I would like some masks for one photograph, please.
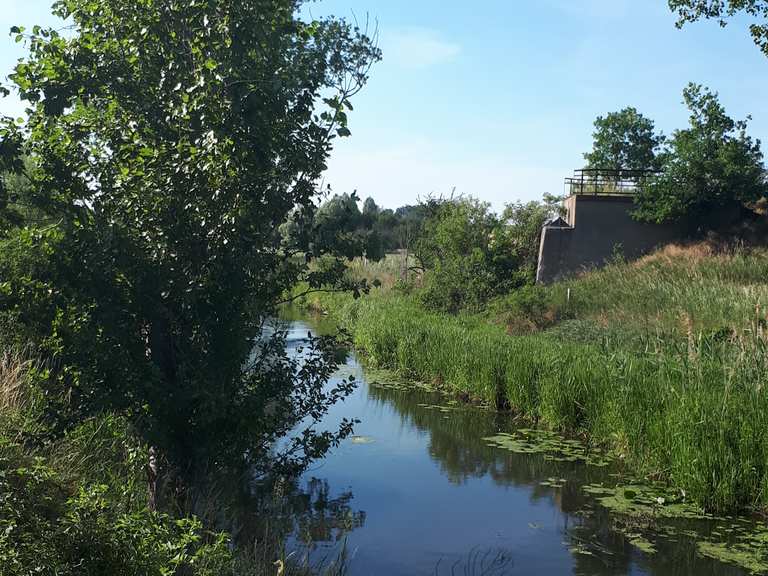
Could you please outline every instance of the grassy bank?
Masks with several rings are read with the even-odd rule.
[[[207,531],[196,517],[174,516],[148,509],[145,469],[148,455],[146,447],[134,441],[125,419],[107,415],[86,422],[62,436],[52,435],[46,424],[47,420],[41,395],[34,385],[34,375],[44,367],[30,359],[31,350],[20,350],[7,347],[0,354],[0,575],[51,574],[170,574],[183,572],[200,576],[233,573],[234,560],[228,548],[226,534]]]
[[[710,510],[725,511],[768,507],[768,341],[765,330],[768,301],[768,257],[762,252],[715,253],[703,246],[685,249],[670,248],[633,264],[618,263],[574,281],[499,299],[483,315],[451,316],[426,311],[415,296],[380,290],[356,301],[342,296],[315,296],[313,305],[331,311],[352,331],[355,344],[374,364],[397,370],[409,377],[439,383],[454,391],[507,407],[547,427],[578,433],[617,452],[639,473],[667,480]]]
[[[126,418],[108,413],[88,420],[62,434],[55,434],[48,426],[47,404],[36,383],[36,378],[46,367],[34,358],[33,350],[0,345],[0,576],[26,576],[30,574],[83,575],[117,575],[272,576],[278,572],[277,559],[281,564],[280,572],[286,576],[337,575],[345,573],[345,554],[314,567],[296,557],[286,557],[284,532],[270,527],[271,518],[249,530],[241,529],[236,537],[222,529],[223,520],[231,516],[230,526],[244,523],[224,494],[227,488],[222,474],[217,473],[216,482],[205,492],[189,488],[177,494],[172,482],[159,482],[157,508],[149,509],[147,469],[150,448],[137,439]],[[319,507],[312,513],[322,516]]]

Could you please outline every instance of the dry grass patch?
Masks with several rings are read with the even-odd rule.
[[[17,350],[9,349],[0,353],[0,413],[17,412],[21,411],[25,408],[28,397],[26,386],[30,371],[33,367],[33,362],[25,358],[24,354]]]

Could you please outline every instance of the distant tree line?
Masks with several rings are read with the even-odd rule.
[[[561,199],[546,194],[543,201],[509,203],[500,214],[493,213],[490,204],[471,197],[429,198],[419,204],[403,206],[393,210],[379,207],[371,197],[367,198],[360,209],[357,194],[336,194],[310,213],[296,212],[282,230],[285,244],[297,253],[316,252],[342,254],[351,259],[362,255],[371,260],[381,259],[386,253],[405,250],[413,260],[420,282],[419,298],[426,307],[454,313],[466,309],[479,310],[492,298],[534,283],[541,230],[546,221],[558,213]]]
[[[334,194],[317,208],[295,210],[281,230],[285,244],[289,249],[314,254],[335,253],[350,259],[361,255],[371,260],[380,260],[386,253],[402,250],[412,249],[421,232],[425,220],[430,212],[429,202],[402,206],[394,210],[380,207],[371,197],[366,198],[360,210],[358,193]]]

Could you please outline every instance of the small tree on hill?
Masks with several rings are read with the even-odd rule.
[[[524,203],[520,202],[506,205],[501,218],[504,225],[504,234],[506,249],[515,255],[517,263],[518,272],[527,283],[534,283],[535,279],[542,228],[547,221],[558,213],[561,198],[545,194],[543,202],[533,201]]]
[[[684,91],[684,99],[691,113],[689,128],[675,131],[662,158],[663,174],[647,182],[636,198],[637,208],[635,215],[638,219],[656,222],[681,221],[687,223],[691,231],[701,231],[723,224],[725,220],[738,214],[743,206],[751,204],[768,195],[768,190],[759,142],[746,134],[747,121],[735,121],[727,115],[716,94],[699,85],[689,84]]]
[[[654,132],[654,123],[631,106],[620,111],[609,113],[605,117],[600,116],[594,121],[595,130],[593,134],[593,150],[583,155],[589,167],[615,170],[639,170],[652,169],[658,166],[657,152],[664,138]]]

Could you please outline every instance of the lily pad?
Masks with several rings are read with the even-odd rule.
[[[527,429],[523,428],[511,433],[502,433],[482,439],[490,446],[501,448],[517,453],[526,454],[544,454],[544,460],[562,462],[582,462],[594,466],[607,466],[612,461],[606,454],[599,451],[591,450],[585,445],[577,440],[563,438],[552,432],[544,430]]]
[[[701,555],[727,563],[739,566],[754,574],[764,574],[768,573],[768,549],[762,545],[756,546],[750,543],[742,541],[731,545],[721,542],[714,542],[710,540],[704,540],[697,543],[698,550]]]
[[[351,440],[352,444],[369,444],[374,442],[375,440],[371,437],[369,436],[355,435],[350,438],[352,439]]]
[[[629,539],[630,544],[631,544],[643,552],[647,554],[653,554],[657,551],[654,544],[641,535],[632,535]]]
[[[615,513],[635,517],[650,517],[700,519],[714,519],[714,516],[703,511],[700,507],[677,496],[664,486],[645,485],[637,484],[609,487],[597,484],[583,486],[583,491],[594,496],[597,502],[604,507]]]

